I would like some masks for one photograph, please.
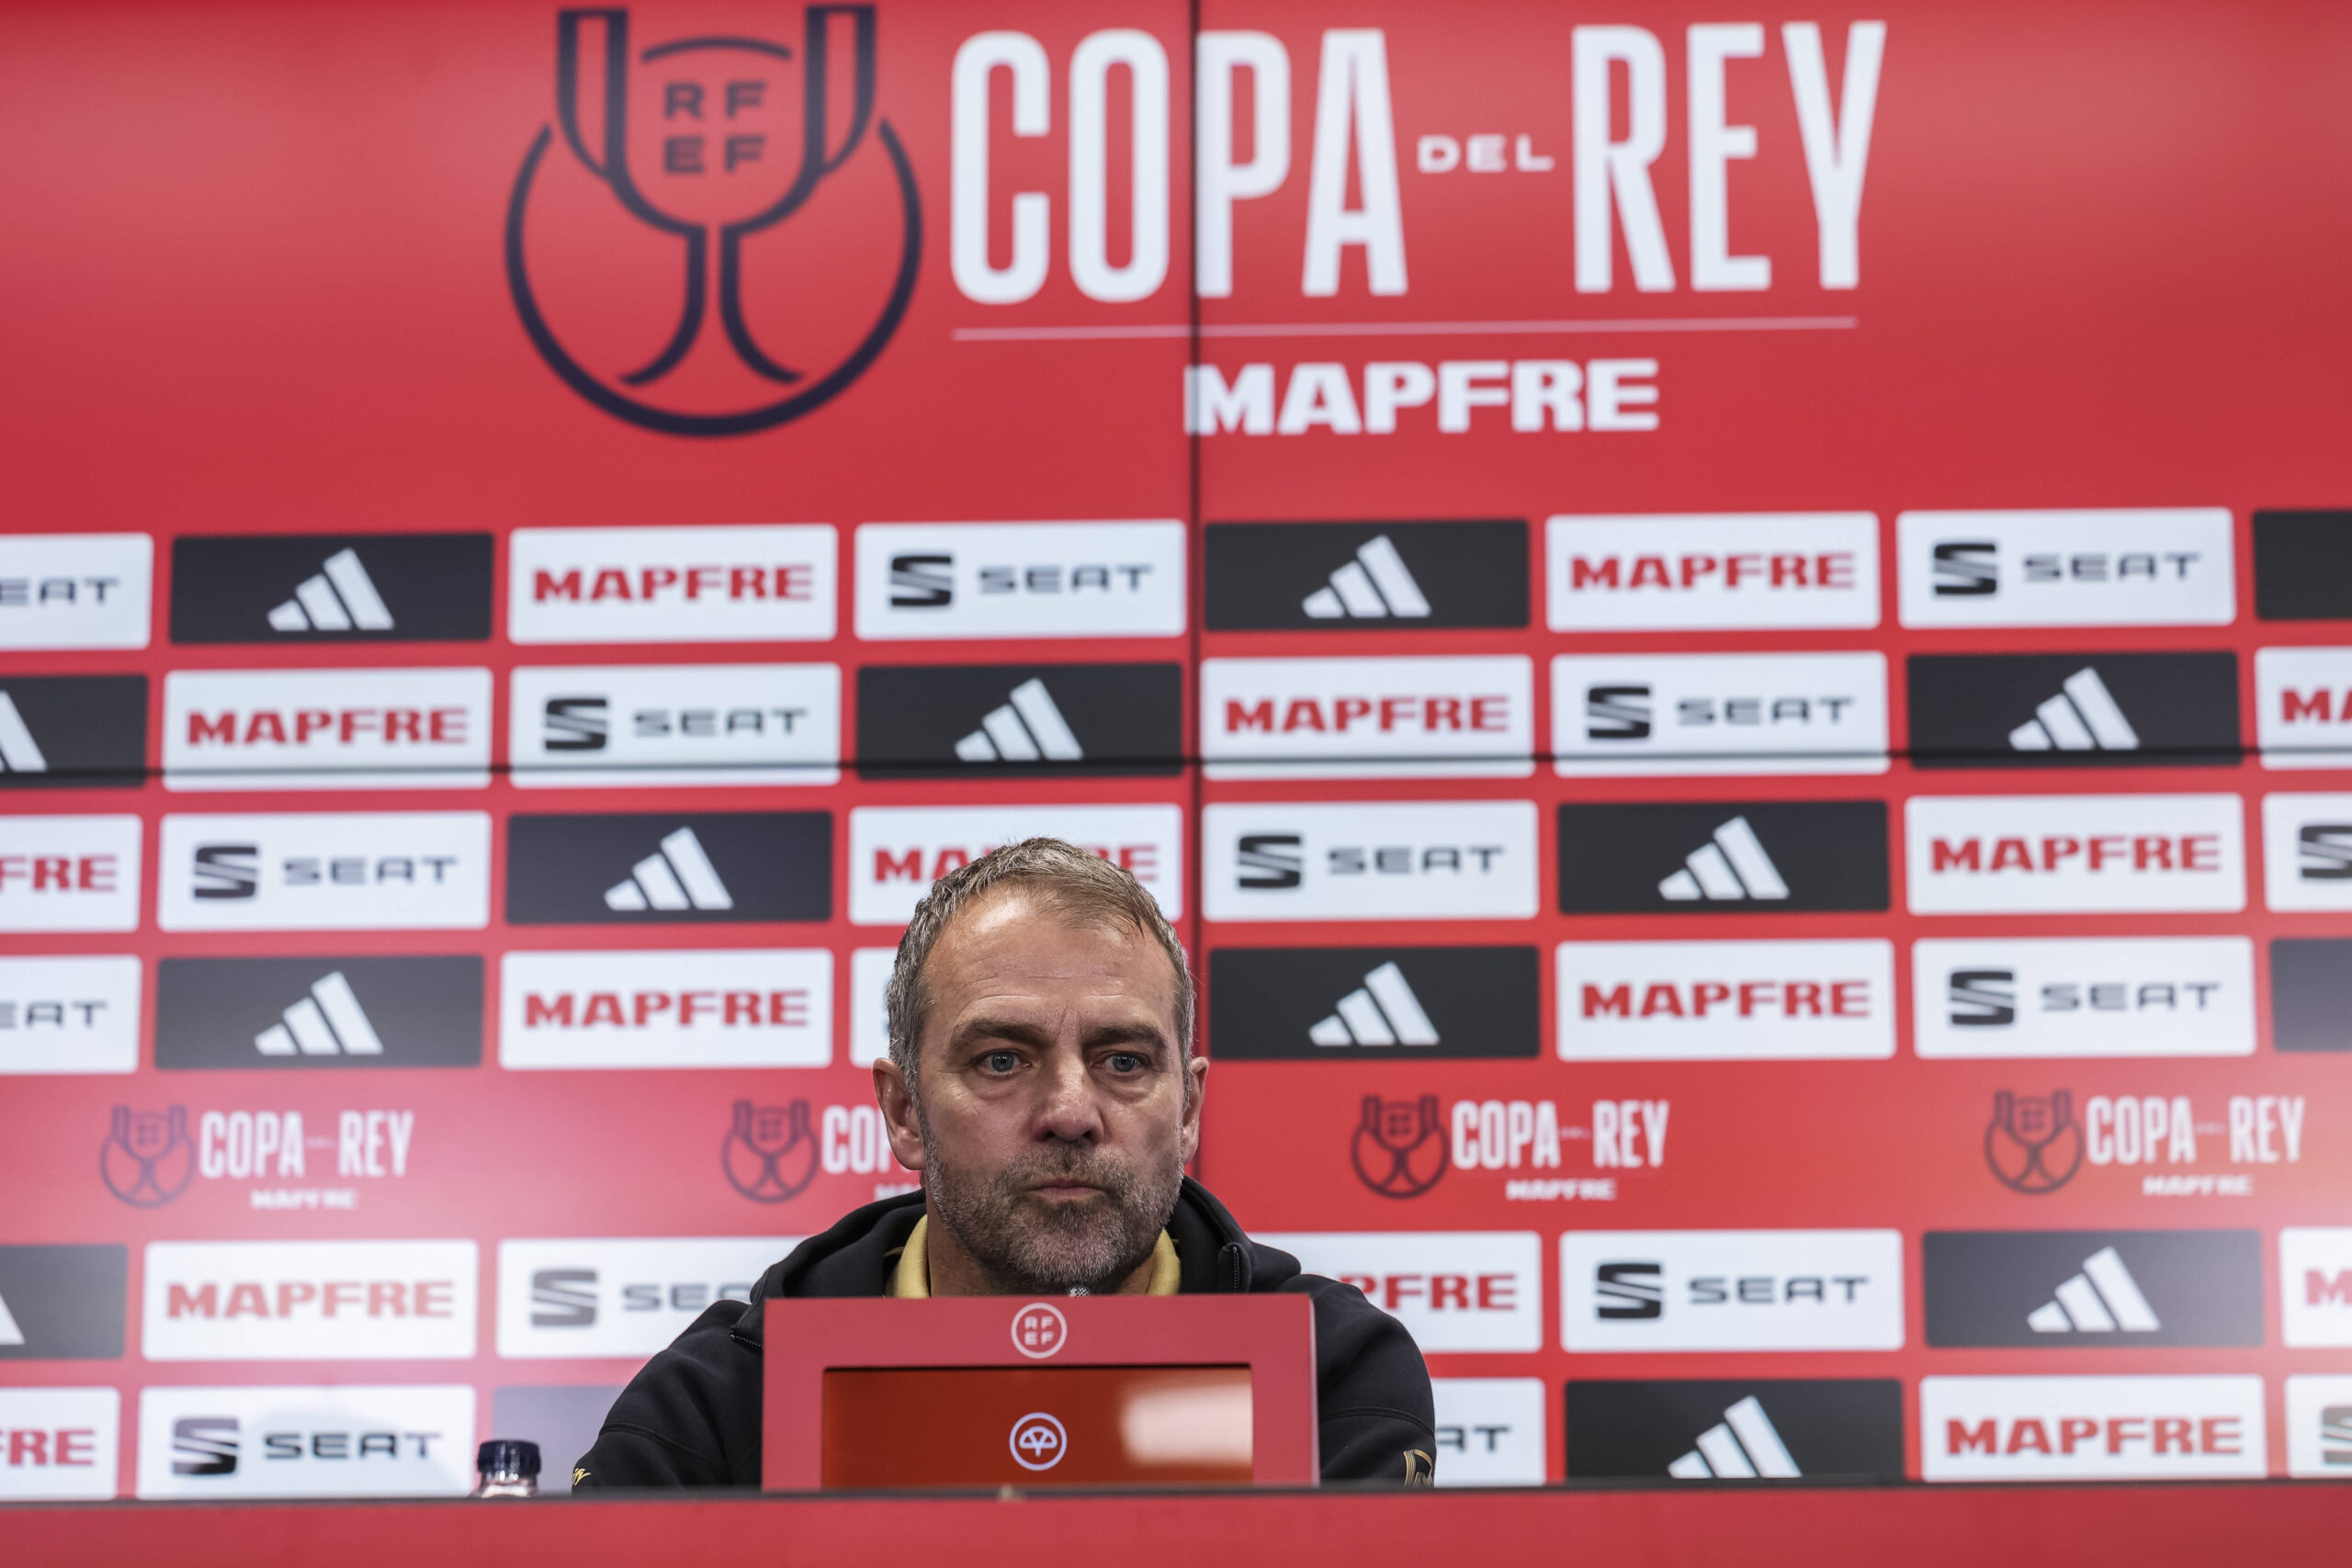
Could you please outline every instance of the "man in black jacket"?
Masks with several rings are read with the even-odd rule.
[[[1149,895],[1125,872],[1060,840],[1039,839],[1001,849],[936,882],[902,938],[888,992],[890,1056],[874,1066],[876,1091],[899,1162],[923,1176],[923,1190],[862,1207],[766,1271],[746,1303],[718,1302],[632,1380],[574,1472],[574,1488],[759,1485],[763,1303],[780,1296],[1158,1294],[1283,1291],[1307,1294],[1315,1320],[1321,1471],[1324,1481],[1429,1485],[1433,1472],[1433,1410],[1427,1370],[1408,1333],[1351,1286],[1301,1272],[1296,1259],[1250,1240],[1216,1198],[1182,1174],[1197,1150],[1206,1062],[1190,1054],[1195,988],[1181,945]]]

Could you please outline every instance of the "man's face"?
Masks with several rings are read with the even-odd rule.
[[[934,945],[924,971],[932,1002],[922,1032],[912,1126],[885,1087],[895,1152],[904,1165],[924,1171],[931,1209],[1000,1292],[1010,1293],[1113,1290],[1148,1258],[1175,1204],[1183,1167],[1197,1150],[1202,1063],[1186,1061],[1176,1033],[1174,975],[1159,944],[1131,927],[1074,927],[1014,888],[988,897],[960,913]]]

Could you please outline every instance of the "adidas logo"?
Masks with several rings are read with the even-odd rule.
[[[14,1317],[4,1298],[0,1298],[0,1348],[21,1346],[27,1343],[27,1339]]]
[[[2055,1299],[2029,1314],[2028,1324],[2036,1333],[2143,1333],[2158,1331],[2161,1322],[2111,1245],[2086,1258],[2082,1271],[2056,1288]]]
[[[955,750],[959,759],[968,762],[1057,761],[1077,761],[1083,757],[1082,749],[1040,679],[1030,679],[1012,689],[1007,703],[986,715],[980,728],[956,741]]]
[[[720,910],[733,908],[733,899],[690,828],[681,828],[660,840],[660,852],[635,863],[631,877],[606,890],[603,897],[608,909],[626,912],[644,911]]]
[[[48,762],[7,692],[0,691],[0,773],[37,773],[48,771]]]
[[[1726,1408],[1724,1421],[1699,1435],[1694,1448],[1668,1465],[1668,1474],[1679,1479],[1737,1478],[1795,1478],[1802,1473],[1757,1398],[1751,1395]]]
[[[1320,619],[1356,618],[1424,618],[1431,615],[1431,607],[1388,536],[1383,534],[1359,547],[1353,559],[1329,575],[1328,587],[1317,590],[1303,601],[1302,608],[1308,616]]]
[[[282,1011],[282,1023],[272,1025],[254,1037],[255,1051],[267,1056],[315,1055],[381,1055],[385,1048],[343,974],[335,970],[312,984],[310,995]]]
[[[2061,694],[2043,702],[2035,709],[2037,717],[2011,729],[2008,737],[2012,749],[2023,751],[2137,750],[2140,739],[2093,667],[2086,667],[2064,681]]]
[[[1789,898],[1791,892],[1744,816],[1736,818],[1716,828],[1710,841],[1686,857],[1685,869],[1675,873],[1657,884],[1660,895],[1671,901],[1778,900]]]
[[[1335,1012],[1312,1026],[1307,1035],[1317,1046],[1429,1046],[1438,1044],[1441,1037],[1396,963],[1389,961],[1365,975],[1363,987],[1349,993],[1337,1003]]]
[[[273,629],[285,633],[310,631],[390,630],[395,626],[393,618],[355,551],[345,547],[325,559],[321,572],[298,584],[294,597],[271,609],[266,619]]]

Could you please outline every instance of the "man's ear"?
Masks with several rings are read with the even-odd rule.
[[[887,1055],[876,1061],[871,1067],[875,1090],[894,1156],[902,1168],[919,1172],[924,1169],[924,1151],[912,1094],[898,1064]]]
[[[1200,1138],[1202,1109],[1204,1101],[1205,1079],[1210,1065],[1206,1058],[1193,1055],[1185,1061],[1187,1098],[1183,1114],[1182,1136],[1182,1163],[1189,1167],[1197,1156]]]

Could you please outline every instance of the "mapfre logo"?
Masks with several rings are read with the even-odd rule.
[[[1922,1478],[1930,1482],[2053,1480],[2260,1479],[2267,1472],[2263,1379],[2255,1376],[1962,1377],[1929,1376],[1920,1382]]]
[[[473,1241],[300,1241],[228,1243],[150,1243],[145,1255],[141,1352],[150,1361],[465,1359],[474,1355],[478,1250]]]
[[[47,1073],[131,1073],[139,1061],[141,964],[135,955],[0,958],[0,1075]]]
[[[1921,941],[1914,944],[1915,1050],[1923,1058],[2249,1056],[2256,1052],[2253,942],[2245,937]]]
[[[831,639],[836,629],[836,536],[825,525],[749,525],[662,527],[525,528],[511,535],[507,635],[516,644],[807,641]]]
[[[1533,667],[1527,657],[1439,657],[1390,659],[1209,659],[1201,663],[1201,752],[1211,778],[1285,777],[1525,776],[1533,773]]]
[[[1555,516],[1547,521],[1548,625],[1555,632],[1877,626],[1880,617],[1877,519],[1867,512],[1831,513]]]
[[[129,931],[137,930],[140,919],[141,821],[137,816],[0,816],[0,931]]]
[[[484,787],[489,778],[492,679],[486,668],[276,671],[176,671],[165,677],[163,745],[165,787],[175,790]]]
[[[1532,1351],[1544,1348],[1541,1239],[1534,1232],[1338,1232],[1259,1235],[1256,1240],[1296,1256],[1306,1270],[1357,1286],[1373,1304],[1401,1320],[1423,1351]]]
[[[770,1266],[795,1249],[797,1236],[634,1239],[503,1239],[498,1247],[497,1351],[503,1359],[650,1356],[664,1348],[715,1302],[749,1300],[752,1288]]]
[[[1957,512],[1907,512],[1897,516],[1900,621],[1912,627],[2167,625],[2228,625],[2235,616],[2232,515],[2224,507],[2170,509]]]
[[[2245,889],[2243,805],[2235,795],[2109,795],[1915,796],[1905,804],[1908,908],[1917,914],[2039,914],[2121,911],[2233,912],[2245,908]]]
[[[2352,649],[2341,648],[2263,648],[2256,652],[2256,732],[2264,766],[2270,769],[2341,768],[2352,761]]]
[[[2282,1343],[2291,1348],[2352,1347],[2352,1228],[2283,1227],[2279,1234],[2278,1248]],[[2352,1453],[2342,1462],[2352,1465]]]
[[[910,164],[888,119],[875,116],[878,33],[874,6],[807,6],[797,41],[718,34],[674,37],[638,46],[628,8],[566,8],[557,18],[555,117],[529,143],[509,199],[503,253],[511,299],[535,349],[573,391],[610,414],[662,434],[716,437],[770,429],[819,409],[861,376],[890,341],[912,296],[922,248],[922,205]],[[609,261],[617,245],[668,245],[674,287],[616,298]],[[828,196],[815,219],[800,217],[821,188]],[[822,239],[799,231],[822,222]]]
[[[1180,521],[1118,522],[868,524],[856,528],[856,627],[864,640],[1178,636],[1187,626],[1185,527]]]
[[[506,1068],[773,1067],[826,1066],[831,1055],[833,955],[827,950],[679,951],[509,953],[502,959],[499,1062]]]
[[[0,1501],[48,1499],[104,1500],[117,1495],[119,1393],[114,1388],[0,1388]]]
[[[1896,1230],[1853,1231],[1566,1232],[1560,1239],[1563,1347],[1574,1352],[1890,1350],[1905,1343],[1902,1236]]]
[[[1558,1055],[1569,1061],[1826,1059],[1884,1059],[1895,1054],[1893,944],[1877,940],[1690,942],[1566,942],[1557,948]]]
[[[1182,807],[1172,805],[1069,805],[954,807],[856,807],[850,812],[850,916],[854,925],[904,926],[934,881],[998,847],[1039,836],[1057,837],[1089,850],[1133,874],[1171,920],[1182,915],[1184,832]]]

